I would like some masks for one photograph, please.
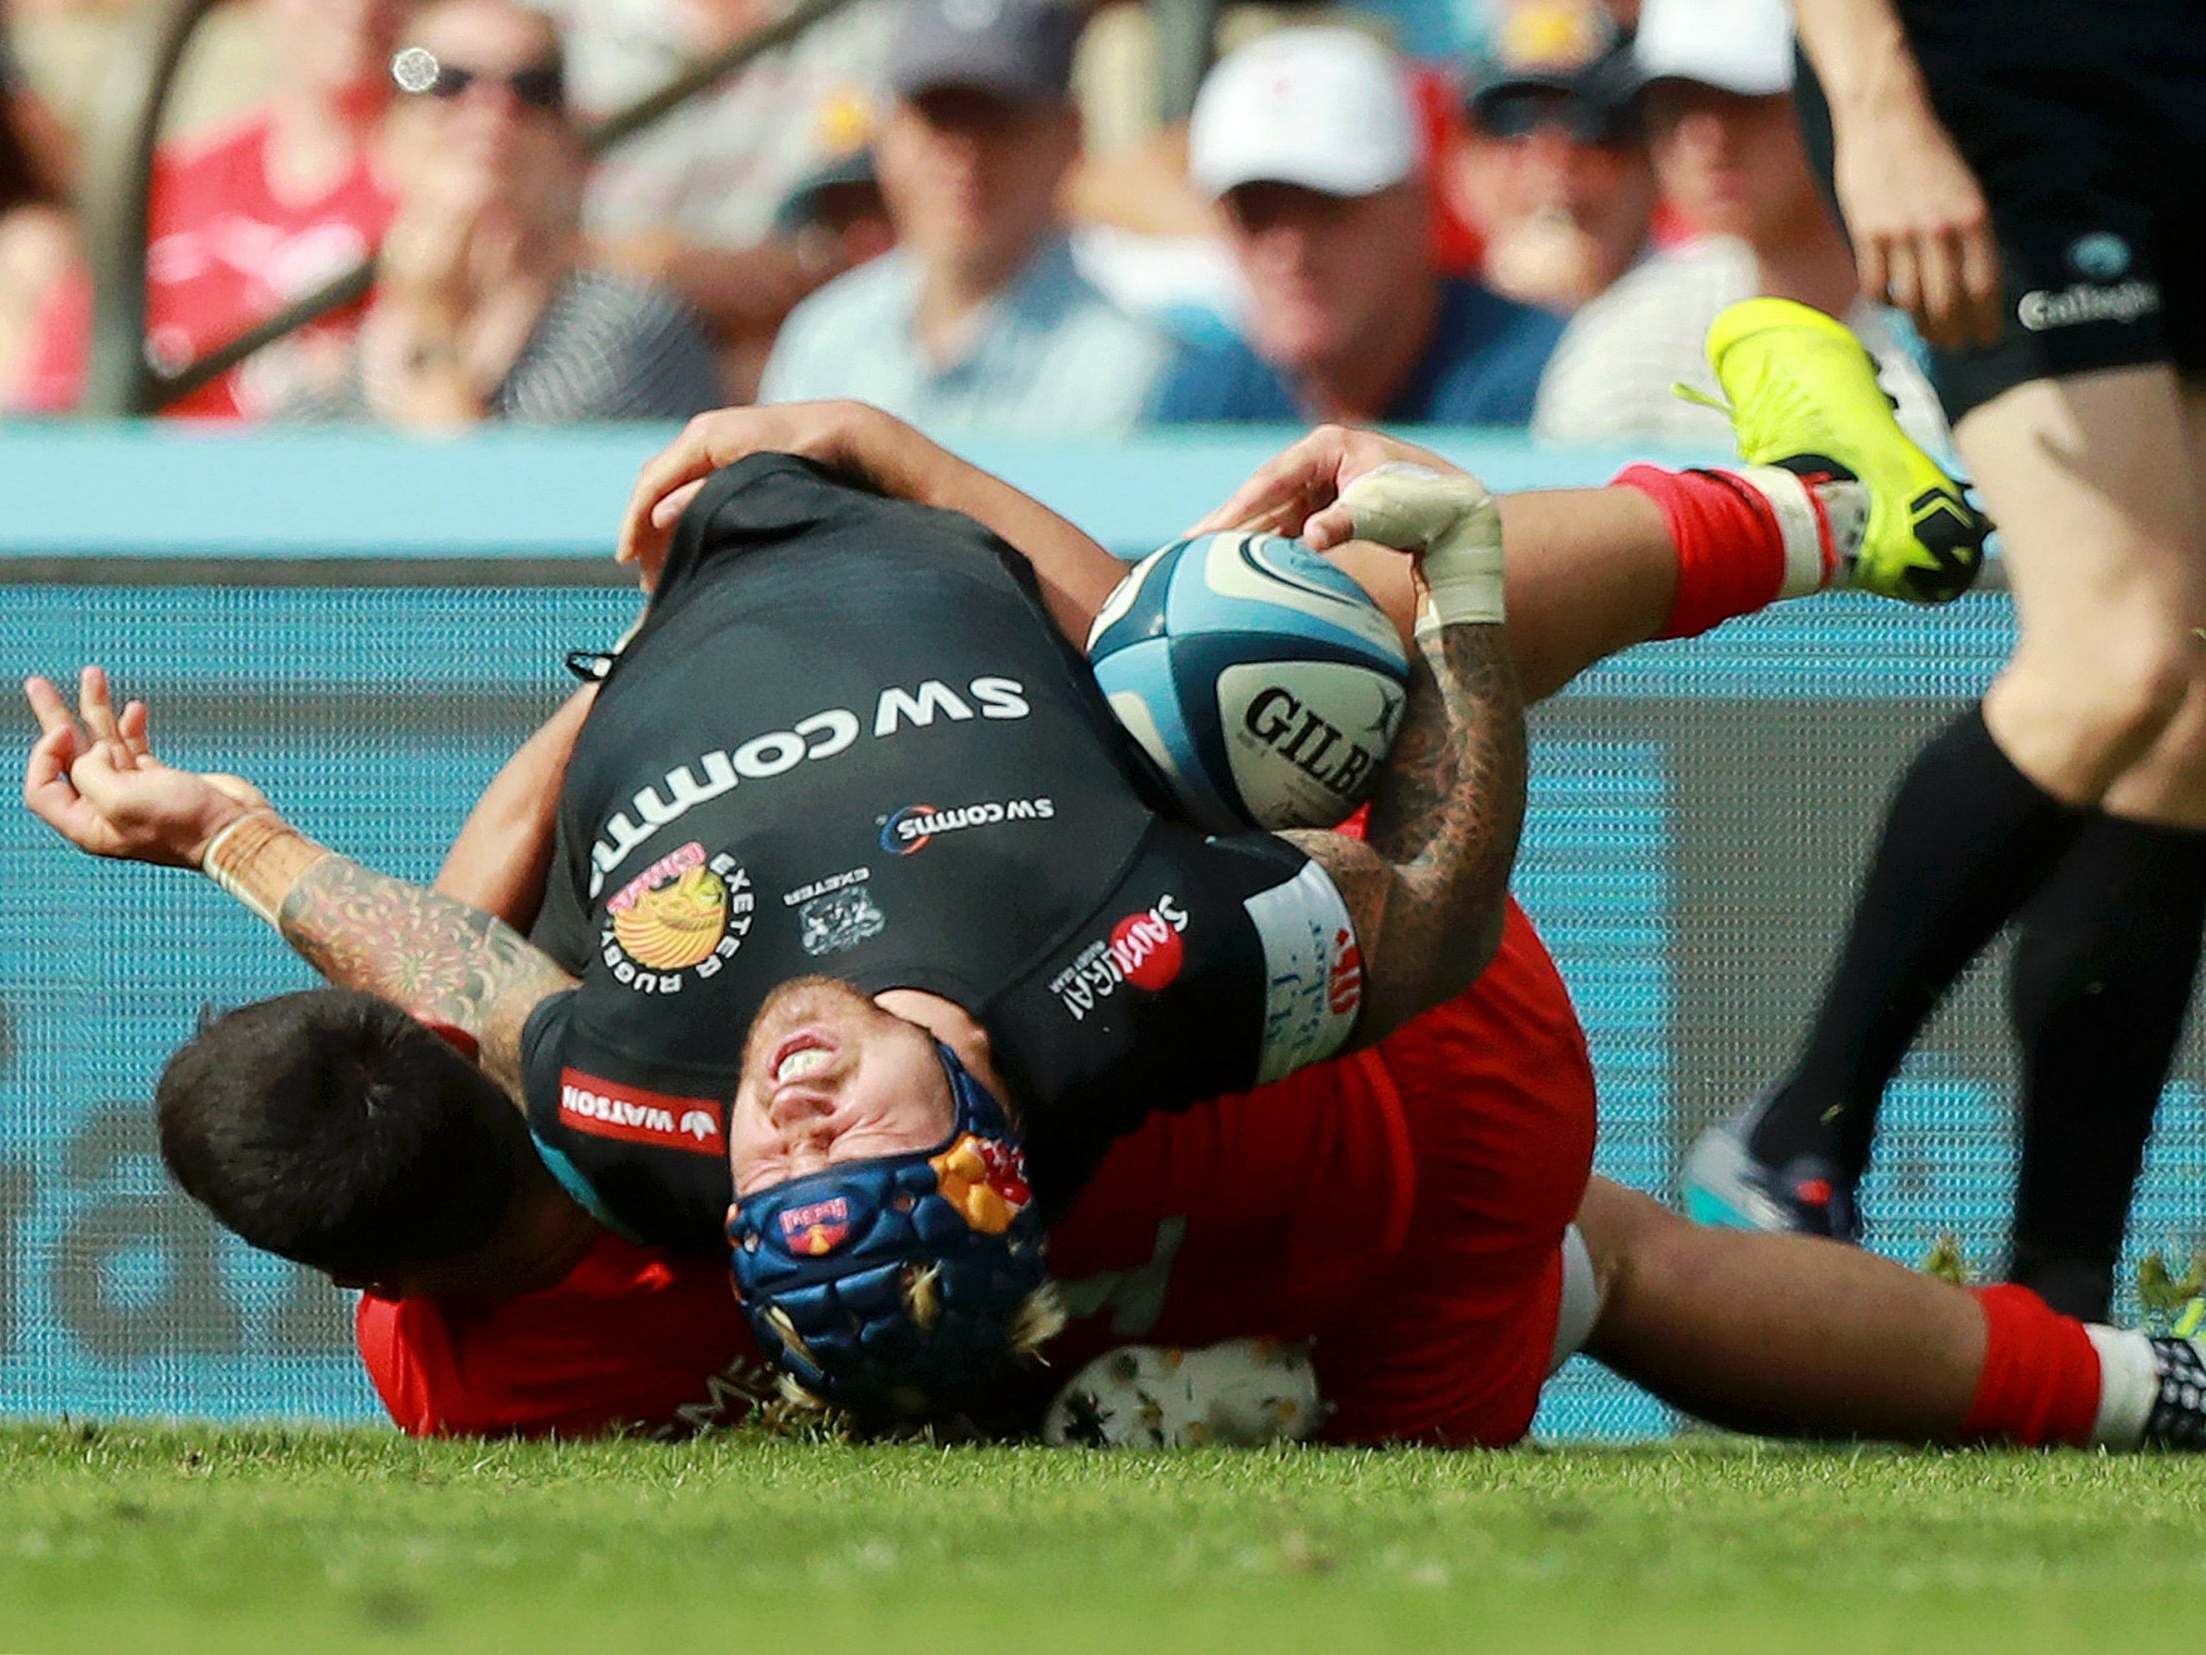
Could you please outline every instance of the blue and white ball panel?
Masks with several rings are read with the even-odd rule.
[[[1086,645],[1091,658],[1097,660],[1138,640],[1165,636],[1165,595],[1180,553],[1190,542],[1180,541],[1167,546],[1134,564],[1101,606],[1090,630]]]
[[[1210,784],[1172,683],[1169,640],[1155,639],[1118,652],[1096,667],[1095,676],[1119,722],[1153,760],[1191,823],[1211,833],[1238,831],[1247,824],[1238,807]]]
[[[1407,661],[1395,627],[1353,578],[1298,542],[1278,536],[1219,534],[1188,543],[1181,559],[1198,567],[1177,572],[1167,592],[1167,630],[1176,636],[1243,630],[1302,640],[1370,655],[1375,665],[1391,663],[1397,675],[1406,675]]]

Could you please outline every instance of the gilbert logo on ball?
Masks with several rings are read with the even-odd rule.
[[[1400,725],[1409,668],[1394,625],[1353,579],[1297,542],[1267,535],[1218,534],[1177,542],[1137,564],[1102,607],[1088,640],[1092,669],[1116,716],[1162,774],[1189,821],[1211,832],[1333,826],[1367,797]]]

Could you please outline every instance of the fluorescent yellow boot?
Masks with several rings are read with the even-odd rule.
[[[1966,591],[1978,575],[1990,522],[1966,502],[1961,485],[1900,430],[1876,377],[1874,362],[1853,333],[1827,315],[1787,299],[1755,298],[1730,306],[1713,321],[1706,343],[1707,359],[1726,396],[1741,455],[1751,464],[1776,465],[1803,475],[1858,480],[1867,492],[1867,513],[1857,545],[1843,549],[1851,587],[1923,604],[1946,603]]]

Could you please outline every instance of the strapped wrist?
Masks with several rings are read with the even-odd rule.
[[[262,876],[272,848],[284,841],[307,842],[274,811],[265,807],[248,811],[219,830],[208,842],[201,853],[200,868],[216,885],[267,924],[276,925],[282,892],[272,898],[266,892],[267,879]]]
[[[1414,630],[1420,639],[1454,625],[1500,625],[1505,619],[1505,569],[1497,547],[1452,547],[1430,550],[1420,560],[1418,571],[1420,594]]]
[[[1504,559],[1498,506],[1477,479],[1465,475],[1449,476],[1417,463],[1389,462],[1358,478],[1343,494],[1357,536],[1418,553],[1416,634],[1422,639],[1454,624],[1499,624],[1504,619]]]

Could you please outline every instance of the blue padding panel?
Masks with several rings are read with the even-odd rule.
[[[85,555],[392,558],[520,555],[585,559],[606,556],[637,470],[674,432],[665,426],[619,426],[537,431],[490,428],[461,440],[411,437],[365,429],[311,428],[239,436],[172,424],[109,426],[58,424],[0,426],[0,557]],[[965,456],[1019,484],[1123,554],[1146,553],[1174,538],[1300,432],[1285,428],[1241,427],[1157,434],[1129,444],[978,436],[947,438]],[[1606,480],[1625,460],[1624,454],[1539,447],[1511,433],[1425,432],[1428,441],[1499,488],[1570,486]]]

